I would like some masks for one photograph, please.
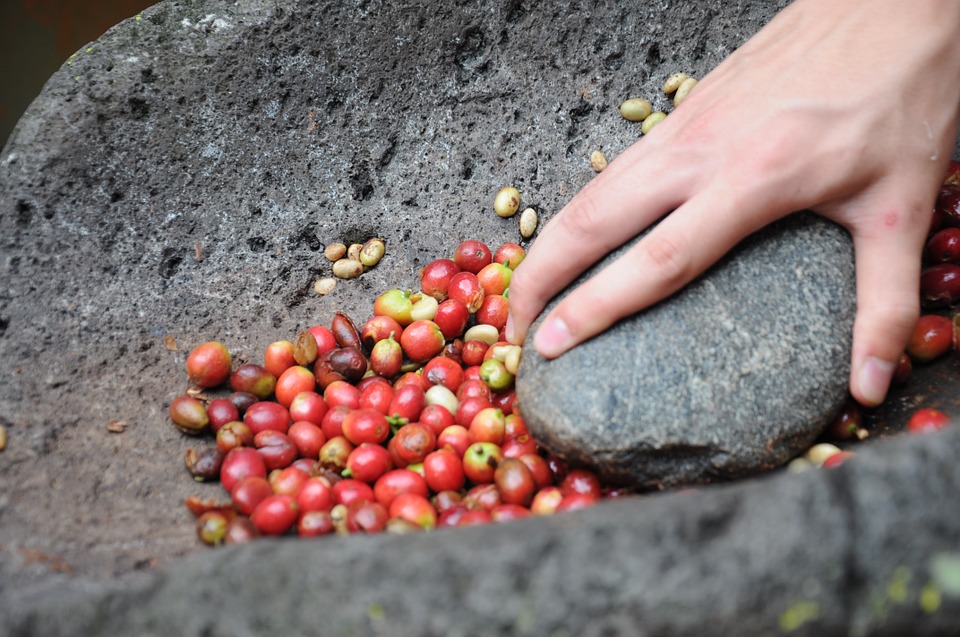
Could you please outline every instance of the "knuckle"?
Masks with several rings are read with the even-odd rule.
[[[615,321],[620,318],[619,310],[601,290],[592,285],[583,285],[558,305],[554,313],[563,320],[572,336],[579,342],[607,328]]]
[[[919,302],[915,303],[911,302],[904,303],[891,304],[878,309],[880,310],[877,312],[878,320],[882,320],[898,332],[902,334],[909,335],[913,330],[916,324],[920,314]]]
[[[689,251],[682,237],[676,235],[672,236],[654,232],[641,242],[646,258],[651,268],[649,274],[664,287],[675,289],[686,283],[690,277],[692,264],[690,260]]]
[[[676,149],[704,148],[715,144],[719,133],[723,128],[716,121],[721,112],[717,109],[707,109],[695,111],[690,110],[691,113],[695,112],[696,116],[689,116],[684,118],[681,125],[676,130],[672,145]],[[692,104],[700,100],[701,95],[692,94],[686,101]]]
[[[786,139],[769,139],[767,140],[756,140],[751,146],[751,152],[744,158],[750,169],[748,173],[751,178],[756,175],[764,175],[769,174],[780,175],[796,166],[796,158],[785,149],[796,147],[789,145],[790,141]]]
[[[915,302],[907,300],[902,302],[880,303],[863,308],[858,314],[856,322],[856,329],[865,336],[869,334],[877,334],[879,342],[885,343],[901,348],[905,345],[916,326],[920,313],[919,301]]]
[[[602,212],[592,194],[593,184],[588,184],[580,194],[576,200],[571,202],[569,208],[562,214],[558,216],[558,220],[565,232],[572,236],[589,237],[596,235],[598,230],[603,225]]]

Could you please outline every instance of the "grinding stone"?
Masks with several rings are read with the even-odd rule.
[[[790,218],[753,235],[698,281],[668,300],[618,323],[611,329],[554,360],[545,360],[531,347],[525,348],[517,383],[518,398],[531,431],[549,449],[575,463],[590,466],[610,480],[649,486],[691,483],[749,475],[778,466],[810,445],[846,399],[855,299],[854,266],[850,236],[837,225],[809,214]]]

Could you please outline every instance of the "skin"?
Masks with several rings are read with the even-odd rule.
[[[550,359],[683,287],[750,233],[797,210],[810,209],[844,226],[853,237],[857,278],[857,313],[853,336],[850,393],[868,407],[882,403],[897,361],[919,315],[920,258],[936,194],[955,143],[960,97],[960,1],[942,0],[902,3],[889,0],[796,0],[702,80],[669,117],[613,161],[548,223],[511,280],[508,340],[520,344],[545,304],[594,262],[660,218],[662,222],[625,255],[571,292],[547,317],[531,341],[540,353]]]

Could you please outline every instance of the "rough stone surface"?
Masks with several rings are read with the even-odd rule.
[[[494,192],[512,182],[546,219],[591,177],[588,154],[599,146],[611,159],[637,138],[637,128],[621,120],[616,109],[625,95],[657,96],[663,77],[680,68],[701,76],[762,25],[783,2],[546,2],[442,3],[284,0],[184,1],[160,3],[83,49],[51,79],[0,155],[0,420],[10,436],[0,460],[0,635],[477,634],[701,634],[704,624],[738,635],[771,634],[784,612],[795,621],[813,613],[797,599],[815,598],[817,613],[793,634],[941,634],[958,620],[957,600],[944,589],[940,608],[929,617],[919,609],[920,591],[956,544],[957,434],[898,443],[836,473],[744,481],[741,485],[611,504],[592,512],[488,529],[406,538],[352,538],[313,542],[265,542],[236,550],[210,551],[200,546],[182,502],[186,496],[223,497],[220,486],[195,484],[181,467],[184,449],[196,445],[166,423],[166,403],[184,389],[183,362],[192,345],[222,339],[236,355],[259,359],[267,343],[329,320],[339,308],[358,318],[369,314],[372,296],[389,287],[414,286],[419,265],[450,252],[461,239],[517,240],[516,219],[502,220],[490,211]],[[330,272],[321,254],[324,244],[374,235],[386,238],[389,252],[378,267],[321,298],[310,292],[315,278]],[[900,565],[911,569],[904,602],[882,597]],[[130,423],[122,435],[107,431],[112,419]],[[463,546],[485,550],[480,560]]]
[[[474,636],[516,635],[647,636],[754,635],[847,636],[951,635],[960,621],[960,516],[953,514],[960,485],[960,427],[938,435],[906,438],[864,451],[839,468],[707,488],[702,491],[633,499],[553,518],[422,535],[337,538],[312,542],[261,541],[249,546],[208,552],[170,569],[117,584],[56,581],[0,594],[0,632],[9,635],[236,637],[261,634],[355,636],[375,635]]]
[[[516,390],[528,424],[537,439],[564,456],[597,469],[609,479],[633,484],[670,485],[739,477],[778,466],[809,446],[846,399],[855,296],[852,244],[847,232],[813,214],[793,216],[752,236],[701,279],[667,301],[617,324],[614,328],[554,360],[545,360],[532,348],[526,348]]]

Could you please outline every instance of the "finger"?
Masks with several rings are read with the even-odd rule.
[[[668,156],[661,155],[655,164],[642,149],[649,141],[634,145],[614,161],[571,200],[542,230],[536,242],[512,276],[510,290],[510,312],[506,332],[510,342],[522,342],[530,325],[549,300],[591,265],[681,203],[692,179],[688,169],[672,166]]]
[[[876,222],[885,218],[889,224],[877,223],[876,227],[868,229],[853,228],[857,284],[857,314],[855,319],[851,360],[850,391],[856,400],[866,406],[875,406],[883,402],[898,361],[912,333],[919,314],[919,276],[921,264],[920,255],[926,228],[923,223],[912,222],[913,227],[903,227],[911,222],[910,215],[891,207],[890,211],[873,218]],[[889,223],[895,217],[898,223]]]
[[[615,322],[665,298],[685,285],[708,268],[743,238],[774,219],[791,211],[764,205],[767,200],[755,200],[754,205],[748,205],[745,198],[711,187],[674,212],[616,261],[573,291],[550,312],[534,337],[534,346],[544,357],[553,358],[606,329]]]

